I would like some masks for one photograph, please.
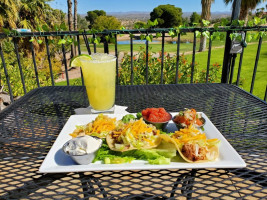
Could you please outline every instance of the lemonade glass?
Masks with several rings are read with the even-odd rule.
[[[110,112],[114,112],[115,94],[115,89],[116,67],[116,57],[112,55],[100,53],[96,53],[91,55],[91,60],[85,59],[81,59],[81,63],[84,80],[89,101],[91,108],[91,113]]]

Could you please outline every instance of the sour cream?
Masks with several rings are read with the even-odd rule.
[[[77,155],[83,155],[95,152],[97,150],[98,150],[101,145],[102,141],[103,140],[99,139],[86,135],[85,136],[79,137],[73,138],[75,139],[70,140],[64,148],[64,151],[70,155],[74,156]]]

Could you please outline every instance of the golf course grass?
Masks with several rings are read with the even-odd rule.
[[[245,49],[242,64],[240,79],[240,87],[249,92],[250,91],[251,83],[255,62],[258,45],[257,40],[252,40]],[[266,38],[265,36],[261,49],[257,70],[253,92],[254,95],[262,99],[264,98],[267,82],[267,69],[266,65],[267,57],[267,45]],[[217,63],[223,66],[224,47],[225,41],[216,40],[212,42],[212,49],[211,56],[210,65]],[[208,51],[198,52],[199,44],[199,39],[197,39],[196,52],[195,61],[200,70],[207,68]],[[192,57],[193,43],[180,43],[180,54],[184,53],[188,60],[192,61]],[[177,44],[173,44],[169,42],[164,44],[164,48],[165,52],[171,53],[175,54],[177,50]],[[151,43],[149,51],[157,53],[161,51],[162,45],[160,44]],[[118,44],[118,52],[130,52],[130,44]],[[234,84],[236,82],[239,63],[239,53],[238,55],[235,64],[233,82]],[[133,44],[133,52],[138,52],[141,47],[145,48],[145,44]],[[103,44],[99,44],[101,45],[97,45],[97,52],[103,52]],[[109,44],[109,51],[114,53],[114,44]],[[191,37],[193,35],[187,35],[180,38],[184,41]],[[80,48],[83,52],[87,51],[85,46],[83,43]],[[56,84],[59,85],[66,85],[63,81]],[[70,84],[74,83],[76,80],[70,80]],[[93,46],[91,44],[91,51],[93,50]],[[174,41],[178,39],[175,37]],[[208,40],[207,45],[208,47]]]

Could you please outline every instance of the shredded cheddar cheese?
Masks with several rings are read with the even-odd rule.
[[[97,119],[93,122],[92,126],[92,130],[89,130],[88,134],[93,133],[100,133],[104,131],[111,131],[116,128],[115,121],[116,123],[116,118],[110,118],[106,116],[103,116],[103,118],[95,118]]]
[[[138,120],[133,122],[128,123],[120,133],[121,134],[125,134],[129,128],[136,139],[141,133],[149,132],[152,132],[153,129],[144,122],[142,118]]]
[[[94,135],[106,133],[107,134],[112,131],[116,128],[116,118],[111,118],[105,115],[100,114],[95,120],[89,123],[82,128],[80,127],[76,128],[70,135],[71,136],[74,138],[78,136],[87,135],[89,135],[96,134]]]
[[[205,133],[202,133],[197,129],[192,126],[187,127],[189,128],[180,129],[179,131],[174,131],[176,132],[172,135],[172,139],[174,139],[177,143],[182,144],[184,144],[190,142],[196,142],[201,140],[205,142],[206,143],[215,142],[219,140],[217,139],[207,139]]]

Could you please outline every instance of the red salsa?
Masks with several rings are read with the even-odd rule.
[[[142,110],[142,115],[145,120],[152,122],[165,122],[170,120],[171,118],[170,114],[163,108],[149,108]]]

